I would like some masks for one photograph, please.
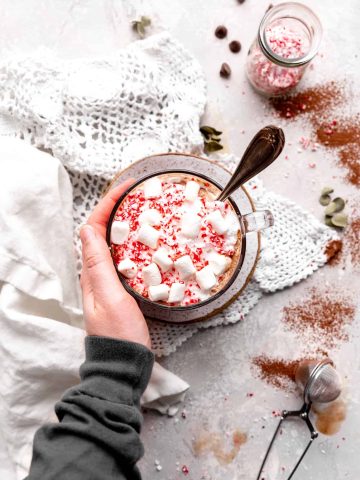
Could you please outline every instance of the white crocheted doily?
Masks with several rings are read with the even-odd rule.
[[[165,32],[146,39],[135,42],[111,58],[93,61],[62,61],[45,52],[26,58],[13,58],[2,63],[0,71],[0,96],[1,128],[20,136],[39,148],[50,151],[63,162],[72,179],[74,199],[75,242],[80,266],[80,252],[78,238],[78,228],[87,218],[114,174],[132,162],[149,154],[176,151],[200,153],[202,145],[199,123],[206,101],[206,84],[200,65],[180,44]],[[260,261],[253,279],[240,297],[230,307],[207,321],[189,325],[166,324],[153,321],[149,322],[154,352],[159,356],[168,355],[200,329],[237,322],[242,319],[266,292],[273,292],[293,284],[308,276],[327,261],[323,250],[335,234],[305,211],[286,199],[266,190],[258,182],[251,192],[257,208],[268,207],[275,215],[275,226],[265,233]],[[220,160],[230,168],[238,161],[234,156],[219,156]]]

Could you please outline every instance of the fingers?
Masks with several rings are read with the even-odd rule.
[[[134,184],[134,179],[128,179],[120,185],[114,188],[107,193],[103,199],[101,199],[91,215],[88,220],[88,224],[92,225],[100,234],[104,239],[106,235],[106,229],[110,214],[115,204],[119,198],[127,189],[133,182]]]
[[[80,232],[80,237],[82,242],[83,260],[84,265],[83,270],[82,279],[84,295],[92,294],[95,302],[97,298],[108,297],[112,290],[114,285],[119,289],[125,291],[118,279],[108,247],[104,238],[90,225],[85,225]]]
[[[86,266],[83,259],[83,264],[80,281],[82,293],[82,300],[85,319],[91,318],[91,315],[94,311],[94,297]]]

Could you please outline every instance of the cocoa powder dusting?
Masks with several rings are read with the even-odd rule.
[[[320,406],[322,405],[313,406],[314,411],[317,415],[316,420],[316,427],[319,432],[325,435],[333,435],[337,433],[341,428],[342,424],[346,417],[346,404],[342,399],[338,399],[327,406]]]
[[[346,180],[356,186],[360,186],[360,137],[359,114],[350,117],[346,117],[336,112],[336,107],[342,107],[347,106],[352,100],[346,97],[342,83],[331,82],[316,87],[307,89],[290,96],[274,98],[270,99],[270,105],[273,107],[280,117],[290,119],[296,118],[300,115],[305,115],[313,131],[314,140],[328,149],[335,151],[337,155],[339,165],[347,170]]]
[[[271,358],[265,355],[255,357],[252,361],[253,365],[255,366],[260,378],[267,382],[267,383],[280,389],[291,389],[291,383],[295,381],[295,370],[299,360],[288,361],[283,359]]]
[[[346,178],[350,183],[356,186],[360,186],[360,142],[356,144],[352,144],[348,145],[339,151],[339,162],[341,166],[345,168],[348,172]]]
[[[193,451],[195,456],[199,456],[208,453],[212,453],[219,463],[219,464],[224,465],[230,464],[236,457],[242,445],[246,443],[247,439],[247,434],[239,430],[235,430],[232,435],[232,445],[229,451],[224,447],[227,439],[218,433],[210,432],[203,432],[193,441]]]
[[[347,326],[353,321],[355,314],[355,307],[349,298],[345,297],[329,291],[316,290],[315,288],[311,290],[309,297],[304,299],[300,304],[296,304],[284,307],[282,320],[288,329],[295,331],[305,341],[310,338],[316,341],[317,349],[329,349],[337,346],[339,342],[348,340]]]
[[[343,244],[342,240],[332,240],[326,245],[325,250],[325,254],[327,258],[327,263],[332,266],[340,263],[342,250],[343,248]]]
[[[329,123],[331,124],[324,123],[320,124],[316,131],[317,140],[324,145],[332,148],[336,148],[351,144],[359,144],[360,138],[360,132],[359,119],[357,115],[356,117],[352,118],[342,119],[340,125],[337,121],[335,124]],[[354,120],[356,120],[357,124],[354,124]]]
[[[303,360],[314,360],[329,357],[330,350],[338,346],[340,342],[348,340],[347,326],[354,320],[356,308],[350,298],[343,294],[322,289],[313,288],[301,302],[284,307],[282,321],[287,329],[293,331],[300,339],[302,347],[301,357],[294,360],[290,360],[282,358],[271,358],[265,354],[252,358],[252,369],[256,375],[269,384],[277,388],[289,391],[294,391],[296,366]],[[327,249],[333,255],[341,249],[341,241],[329,242]],[[357,225],[360,233],[360,218]]]
[[[360,266],[360,217],[353,219],[353,220],[347,229],[345,233],[344,241],[347,248],[351,257],[352,264],[356,266]]]
[[[355,117],[342,119],[340,125],[337,121],[335,124],[326,122],[319,125],[316,131],[316,140],[327,148],[336,149],[338,154],[339,164],[343,167],[347,169],[347,180],[354,185],[360,186],[360,128],[359,123],[360,119],[358,115],[354,116]]]
[[[360,265],[360,217],[355,217],[345,230],[342,240],[335,240],[331,241],[326,245],[324,253],[325,253],[329,265],[338,265],[344,257],[349,257],[354,268],[359,267]]]
[[[291,119],[303,114],[316,114],[325,112],[334,107],[342,101],[343,97],[343,91],[340,83],[330,82],[319,87],[309,88],[295,94],[283,97],[275,97],[270,99],[271,106],[276,110],[280,117]]]

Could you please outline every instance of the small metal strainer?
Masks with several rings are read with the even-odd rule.
[[[312,403],[326,403],[331,402],[337,399],[341,392],[341,379],[338,373],[332,365],[332,361],[328,358],[321,361],[307,360],[300,362],[296,369],[295,378],[298,387],[303,390],[304,403],[300,410],[294,411],[283,411],[279,422],[268,448],[260,468],[257,478],[259,480],[261,476],[273,445],[282,425],[283,421],[290,417],[297,417],[305,422],[310,432],[310,440],[304,450],[287,480],[291,479],[310,447],[313,441],[318,437],[318,433],[314,428],[310,420],[309,415],[311,409]]]

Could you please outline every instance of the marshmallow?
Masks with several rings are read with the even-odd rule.
[[[185,291],[185,284],[175,282],[171,285],[170,290],[168,301],[170,303],[179,303],[183,300]]]
[[[231,211],[226,215],[225,220],[228,226],[227,235],[233,235],[237,236],[237,234],[240,229],[239,219],[238,218],[236,214],[232,211]]]
[[[185,237],[190,238],[195,238],[198,236],[201,224],[201,220],[203,220],[198,215],[191,213],[185,213],[182,218],[181,223],[181,232]]]
[[[226,221],[221,214],[219,210],[214,210],[214,211],[208,214],[206,218],[207,218],[207,220],[211,225],[215,231],[216,233],[220,234],[220,235],[225,233],[228,229],[228,225]]]
[[[150,286],[148,290],[150,300],[153,301],[167,301],[169,294],[169,286],[164,284],[154,286]]]
[[[161,218],[162,218],[160,213],[157,210],[153,209],[147,209],[149,210],[145,210],[139,215],[138,220],[140,225],[145,224],[152,225],[150,226],[155,226],[160,225]]]
[[[197,182],[193,181],[188,181],[186,184],[184,193],[185,197],[185,201],[186,200],[190,202],[194,202],[198,197],[198,193],[200,189],[200,185]]]
[[[230,266],[231,262],[231,258],[225,255],[220,254],[214,251],[211,251],[207,257],[209,264],[215,275],[220,275],[226,272]]]
[[[173,262],[169,256],[167,250],[164,248],[159,248],[154,254],[152,258],[153,262],[155,262],[160,268],[163,272],[167,271],[172,267],[173,263]]]
[[[129,233],[129,225],[127,222],[121,221],[115,221],[112,223],[111,230],[111,243],[117,244],[118,245],[122,244],[127,240]]]
[[[161,180],[157,177],[153,177],[144,182],[143,187],[144,191],[144,195],[146,199],[160,196],[162,193],[162,187]]]
[[[181,279],[183,280],[188,278],[196,272],[196,268],[194,266],[190,256],[188,254],[177,259],[174,263],[175,267],[177,270]]]
[[[143,224],[140,228],[138,232],[138,241],[151,248],[156,249],[158,241],[160,236],[160,232],[151,226],[147,224]]]
[[[118,271],[126,277],[129,278],[134,278],[136,275],[138,270],[137,266],[133,261],[128,258],[124,258],[126,259],[121,260],[117,266]]]
[[[148,286],[155,286],[161,284],[162,279],[160,271],[158,267],[155,263],[152,263],[142,269],[142,276],[145,284]]]
[[[206,291],[209,290],[214,287],[217,283],[217,281],[213,271],[209,265],[208,265],[201,269],[202,270],[196,272],[196,280],[199,285],[201,289]]]

